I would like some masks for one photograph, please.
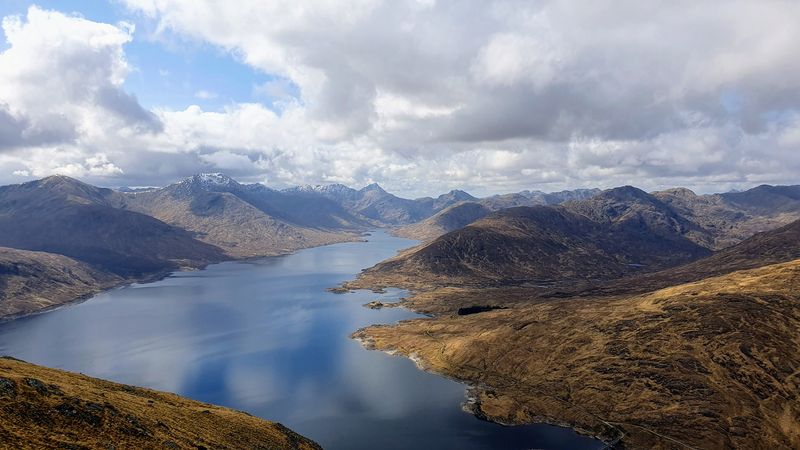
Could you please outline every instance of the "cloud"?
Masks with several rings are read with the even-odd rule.
[[[101,132],[120,127],[142,130],[158,131],[160,125],[154,115],[140,106],[134,97],[122,90],[122,84],[130,69],[125,59],[122,46],[131,40],[133,26],[128,24],[112,25],[93,22],[80,18],[40,9],[34,6],[29,9],[26,18],[11,16],[3,18],[2,27],[10,47],[0,54],[0,101],[8,106],[10,112],[28,121],[31,128],[46,134],[52,130],[56,135],[64,133],[66,121],[75,129],[84,129]],[[104,120],[97,120],[100,114]]]
[[[135,134],[161,132],[162,124],[153,113],[141,107],[135,98],[121,88],[129,69],[121,47],[131,39],[132,25],[126,24],[112,25],[93,22],[77,17],[31,7],[25,17],[11,16],[3,18],[2,26],[9,47],[0,54],[0,151],[5,151],[28,168],[15,170],[19,174],[47,175],[54,171],[80,176],[112,176],[123,172],[109,161],[101,147]],[[113,143],[112,150],[119,145]]]
[[[20,169],[34,173],[71,163],[91,174],[87,158],[102,153],[118,170],[97,171],[124,184],[156,184],[201,170],[226,170],[248,180],[266,180],[275,185],[334,182],[360,185],[374,180],[409,196],[466,186],[478,194],[531,188],[553,189],[631,184],[654,188],[683,184],[702,191],[741,187],[758,182],[795,183],[800,161],[800,61],[798,57],[800,3],[784,1],[672,2],[656,5],[633,1],[467,1],[357,0],[271,1],[243,0],[230,5],[189,0],[123,0],[130,10],[168,40],[172,36],[217,47],[273,80],[252,87],[254,98],[265,103],[230,103],[213,112],[195,106],[147,111],[121,85],[130,70],[123,47],[132,39],[132,25],[109,25],[32,7],[25,18],[6,18],[3,23],[10,47],[0,55],[0,109],[0,175]],[[63,163],[46,163],[37,155],[56,151]],[[210,99],[214,93],[198,91],[197,98]]]

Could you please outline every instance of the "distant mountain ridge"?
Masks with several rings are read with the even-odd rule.
[[[731,246],[758,232],[766,231],[789,223],[800,218],[800,186],[774,186],[762,185],[745,191],[718,194],[698,195],[690,190],[683,188],[671,189],[652,193],[653,195],[671,207],[680,214],[704,228],[711,239],[711,247],[718,250]]]
[[[136,277],[185,267],[197,267],[224,259],[219,248],[196,240],[191,232],[167,224],[148,215],[119,208],[124,202],[123,195],[109,189],[98,188],[67,177],[56,176],[17,185],[0,187],[0,246],[61,254],[84,262],[123,277]]]
[[[163,188],[124,194],[122,202],[124,208],[141,212],[196,233],[198,239],[221,248],[230,257],[252,257],[282,254],[303,248],[356,239],[358,233],[367,226],[366,222],[353,216],[333,202],[318,196],[307,198],[298,194],[289,194],[274,190],[260,184],[244,185],[222,174],[198,174]]]
[[[707,225],[721,217],[727,217],[732,224],[766,223],[774,228],[786,220],[800,214],[799,189],[792,187],[758,187],[746,192],[699,197],[684,188],[650,194],[632,186],[624,186],[603,191],[580,200],[568,200],[558,207],[549,206],[509,208],[490,214],[487,208],[474,207],[468,214],[463,206],[455,206],[418,224],[398,229],[398,234],[430,240],[426,244],[410,250],[366,270],[352,286],[380,285],[415,286],[430,284],[510,284],[573,279],[584,283],[588,280],[611,280],[639,272],[653,272],[707,256],[723,242],[740,242],[739,236]],[[715,204],[713,214],[702,215],[705,210],[696,204]],[[448,226],[455,227],[445,234]]]
[[[295,187],[283,190],[282,192],[316,194],[334,201],[346,209],[370,220],[372,224],[380,226],[392,226],[405,225],[423,220],[449,206],[462,201],[473,201],[478,199],[463,191],[453,190],[436,198],[426,197],[415,199],[404,199],[389,193],[375,182],[358,190],[339,184]]]
[[[598,189],[579,189],[572,191],[563,191],[552,193],[546,193],[539,191],[523,191],[516,193],[496,195],[480,199],[462,196],[465,200],[452,204],[429,217],[419,222],[397,228],[393,233],[399,236],[425,241],[429,241],[448,232],[456,230],[490,214],[491,212],[514,207],[527,206],[556,205],[570,200],[590,198],[602,191]]]

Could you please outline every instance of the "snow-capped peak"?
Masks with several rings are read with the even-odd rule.
[[[181,191],[191,191],[202,190],[213,191],[234,189],[240,187],[239,183],[234,180],[230,177],[221,173],[202,173],[188,177],[184,179],[176,185]]]
[[[202,173],[196,175],[193,177],[195,180],[208,185],[228,185],[236,183],[233,179],[226,175],[221,173]]]

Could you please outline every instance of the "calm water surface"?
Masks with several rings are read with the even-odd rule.
[[[245,262],[226,262],[195,272],[181,272],[155,283],[125,287],[100,294],[88,301],[44,314],[0,324],[0,352],[43,365],[61,368],[119,382],[174,392],[195,399],[239,409],[286,425],[329,449],[426,448],[450,449],[599,448],[598,442],[563,428],[545,425],[507,427],[482,421],[460,410],[465,391],[462,384],[418,370],[410,360],[375,351],[367,351],[347,336],[360,327],[415,317],[414,313],[401,309],[369,310],[361,305],[377,298],[392,300],[402,293],[395,291],[380,296],[369,292],[334,294],[325,291],[413,242],[375,232],[366,243],[348,243],[304,250],[292,255]]]

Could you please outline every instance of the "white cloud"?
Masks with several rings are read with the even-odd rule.
[[[135,98],[122,89],[122,84],[130,69],[121,46],[130,41],[134,26],[126,23],[115,25],[103,24],[31,6],[26,17],[8,16],[1,23],[10,48],[0,53],[0,128],[4,119],[11,122],[13,128],[0,139],[0,150],[7,154],[4,159],[17,166],[24,165],[27,169],[15,171],[19,174],[28,173],[39,176],[57,172],[70,175],[107,177],[122,174],[121,170],[108,160],[103,147],[118,148],[120,141],[135,135],[159,132],[161,125],[156,116],[139,105]]]
[[[552,45],[541,41],[539,38],[513,33],[500,33],[491,37],[486,45],[480,49],[477,57],[472,67],[472,71],[478,81],[494,85],[510,86],[521,83],[528,82],[539,88],[552,82],[558,73],[559,55]]]
[[[184,109],[147,111],[121,85],[130,70],[123,47],[132,39],[132,26],[102,24],[33,7],[24,18],[7,18],[2,22],[10,47],[0,55],[0,176],[23,170],[35,175],[59,169],[136,184],[156,184],[199,170],[225,170],[244,178],[279,184],[377,181],[407,195],[430,194],[457,186],[483,193],[523,189],[636,184],[649,188],[681,184],[704,190],[741,186],[755,182],[798,183],[800,131],[800,29],[794,23],[800,12],[797,2],[735,0],[724,4],[673,2],[656,6],[634,1],[470,1],[354,0],[205,2],[182,0],[123,0],[142,20],[153,21],[160,32],[216,46],[244,63],[276,78],[253,88],[253,94],[271,107],[256,103],[229,104],[217,112],[190,105]],[[212,99],[211,91],[197,91],[197,98]]]

